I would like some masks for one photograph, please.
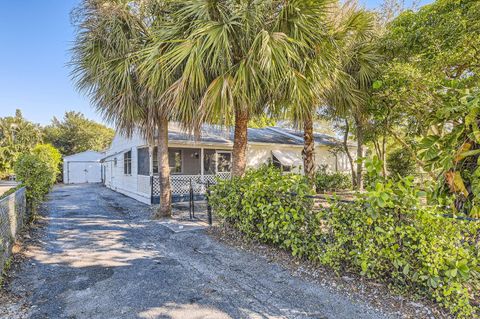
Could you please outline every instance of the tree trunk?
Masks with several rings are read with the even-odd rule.
[[[171,217],[171,204],[172,200],[171,195],[170,172],[169,160],[168,151],[168,120],[165,118],[161,118],[158,127],[158,166],[160,182],[160,206],[157,212],[156,217]]]
[[[354,166],[354,162],[349,150],[348,146],[348,142],[349,126],[348,119],[345,119],[345,131],[343,141],[344,150],[348,158],[350,165],[352,181],[352,185],[355,189],[356,187],[356,174]]]
[[[382,164],[382,174],[385,179],[387,176],[387,171],[386,154],[386,137],[384,133],[382,141],[382,158],[381,156]]]
[[[363,188],[363,180],[362,176],[363,172],[363,162],[362,158],[364,157],[363,148],[363,126],[360,120],[359,119],[355,119],[356,128],[357,134],[357,168],[356,172],[357,178],[357,189],[362,190]]]
[[[246,163],[246,154],[248,138],[248,124],[249,116],[247,111],[237,109],[235,112],[235,129],[234,134],[233,157],[233,163],[232,172],[233,176],[241,176],[245,173]]]
[[[307,177],[310,183],[311,187],[315,190],[315,157],[314,148],[313,121],[310,113],[308,118],[304,120],[304,146],[302,154],[303,159],[304,171],[305,176]]]

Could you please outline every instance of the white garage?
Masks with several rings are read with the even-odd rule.
[[[102,153],[91,150],[67,156],[63,158],[63,180],[65,184],[94,183],[98,183],[102,182],[102,166],[100,161],[104,154]]]

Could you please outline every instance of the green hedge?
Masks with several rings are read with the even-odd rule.
[[[341,271],[355,272],[367,277],[385,281],[393,288],[400,291],[409,291],[435,300],[459,317],[470,318],[480,315],[478,307],[473,304],[480,288],[479,249],[480,223],[441,217],[444,212],[436,208],[425,207],[420,204],[419,194],[409,177],[396,182],[389,181],[378,182],[351,204],[332,202],[330,208],[315,212],[311,212],[311,200],[304,195],[310,194],[303,176],[285,175],[267,166],[259,170],[248,172],[244,178],[221,182],[213,187],[210,202],[216,214],[248,236],[289,249],[295,255],[302,256]],[[300,196],[291,196],[294,191]]]
[[[46,144],[42,144],[36,146],[31,153],[22,154],[16,162],[14,168],[17,180],[21,182],[26,188],[26,197],[28,206],[30,210],[34,211],[50,190],[56,181],[56,176],[58,175],[61,156],[57,149],[50,145]]]
[[[316,173],[315,178],[315,182],[317,191],[329,191],[344,190],[351,189],[352,185],[351,176],[348,175],[341,172],[327,172],[327,166],[321,166]]]
[[[233,178],[229,180],[219,180],[217,185],[213,186],[209,201],[216,214],[235,226],[247,235],[263,241],[274,243],[291,250],[294,255],[303,255],[306,249],[304,245],[307,241],[308,232],[302,227],[306,224],[305,219],[309,217],[312,201],[307,195],[311,195],[312,191],[304,177],[294,174],[283,175],[281,171],[271,166],[264,166],[259,169],[247,171],[243,178]]]

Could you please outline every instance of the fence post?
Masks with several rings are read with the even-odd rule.
[[[210,183],[211,182],[207,181],[207,192],[206,190],[207,196],[207,211],[208,223],[211,227],[212,223],[212,209],[209,201],[210,191]]]
[[[189,186],[190,186],[189,189],[189,216],[191,220],[193,216],[192,215],[192,181],[190,177]]]

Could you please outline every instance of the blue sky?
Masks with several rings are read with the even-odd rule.
[[[0,0],[1,7],[0,14],[0,117],[14,114],[16,108],[20,108],[27,119],[42,124],[48,124],[53,116],[62,117],[65,111],[73,110],[82,112],[89,118],[100,121],[100,116],[96,114],[88,99],[77,92],[73,86],[66,63],[70,60],[69,49],[74,38],[74,30],[70,21],[70,12],[81,0]],[[382,0],[360,0],[360,2],[370,8],[377,7]],[[423,4],[430,0],[423,0]]]

